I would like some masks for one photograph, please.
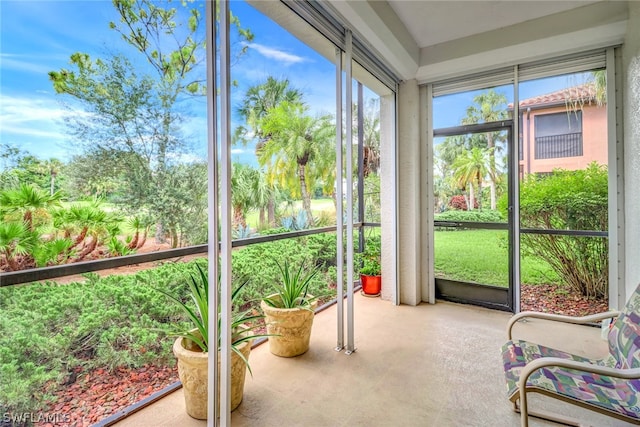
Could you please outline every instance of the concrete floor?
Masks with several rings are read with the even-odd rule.
[[[355,300],[355,338],[357,351],[349,356],[334,350],[336,343],[336,306],[316,315],[309,352],[291,360],[269,354],[268,343],[253,349],[250,360],[254,378],[247,377],[243,403],[232,414],[232,426],[439,426],[519,426],[519,415],[513,412],[507,398],[499,349],[506,339],[505,328],[510,314],[475,307],[442,302],[432,305],[396,306],[376,298],[357,296]],[[516,326],[514,336],[597,358],[606,353],[606,342],[600,339],[600,329],[571,325],[551,329],[545,321],[537,320]],[[118,423],[118,427],[206,426],[205,422],[192,419],[185,413],[182,394],[180,390]],[[534,395],[531,404],[532,410],[542,408],[576,416],[593,426],[621,426],[627,424],[566,404]],[[531,426],[549,426],[557,424],[533,419]]]

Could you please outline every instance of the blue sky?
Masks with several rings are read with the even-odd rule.
[[[109,22],[118,20],[117,13],[109,0],[60,1],[0,0],[0,142],[11,144],[44,159],[52,157],[67,160],[77,152],[62,122],[65,112],[61,104],[65,97],[54,94],[47,72],[69,67],[68,62],[70,54],[78,51],[88,53],[93,57],[105,57],[109,52],[124,53],[141,63],[139,54],[126,44],[115,31],[109,29]],[[289,78],[293,87],[303,90],[307,102],[315,113],[332,113],[335,107],[335,73],[333,65],[244,2],[234,0],[231,11],[240,19],[243,27],[250,28],[256,36],[247,53],[232,69],[232,77],[240,85],[232,91],[232,107],[237,106],[247,88],[263,81],[270,75],[280,78]],[[435,99],[435,127],[456,125],[463,116],[475,93],[467,93]],[[206,120],[205,99],[200,99],[190,106],[191,119],[186,124],[183,132],[189,139],[193,155],[204,157],[206,152]],[[521,99],[549,92],[580,82],[578,77],[563,77],[521,85]],[[234,161],[255,163],[254,148],[249,147],[234,147]],[[506,90],[508,101],[512,101],[512,90]]]
[[[69,67],[68,62],[71,54],[78,51],[88,53],[93,57],[104,57],[110,52],[122,52],[131,57],[140,56],[120,38],[119,34],[109,28],[109,22],[119,20],[111,1],[12,1],[0,0],[0,141],[10,144],[43,158],[56,157],[66,161],[76,152],[62,122],[65,112],[60,102],[66,97],[54,94],[47,72]],[[255,35],[247,53],[232,67],[232,78],[238,82],[238,87],[232,90],[232,109],[237,106],[247,88],[263,81],[270,75],[280,78],[288,78],[293,86],[304,92],[306,101],[314,113],[326,113],[335,110],[335,72],[331,63],[307,47],[246,3],[238,1],[232,3],[232,11],[240,20],[243,27],[250,28]],[[204,157],[206,153],[206,102],[202,98],[189,106],[190,119],[182,133],[189,137],[193,154]],[[234,147],[234,161],[255,162],[254,149],[250,147]]]

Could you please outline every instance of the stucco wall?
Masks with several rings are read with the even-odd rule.
[[[524,160],[520,161],[525,173],[550,172],[554,169],[559,168],[570,170],[584,169],[590,163],[595,161],[604,166],[608,163],[607,128],[606,106],[598,107],[594,105],[585,105],[582,110],[583,155],[579,156],[547,159],[535,159],[535,116],[556,113],[567,113],[566,106],[555,107],[536,110],[532,110],[529,119],[529,132],[527,132],[527,113],[523,120],[523,142],[525,153]],[[527,144],[527,137],[530,137],[530,143]],[[527,165],[527,154],[530,157]]]
[[[625,42],[623,46],[624,118],[624,152],[625,194],[625,274],[627,299],[640,281],[640,196],[638,192],[638,183],[640,183],[640,2],[633,1],[628,3],[629,11],[629,17]]]
[[[396,225],[395,218],[396,182],[395,175],[396,171],[395,164],[395,97],[392,95],[382,96],[380,105],[381,159],[380,179],[381,221],[381,253],[382,283],[381,298],[390,301],[395,301],[397,280],[396,249]]]
[[[422,301],[421,291],[421,225],[420,208],[423,195],[420,186],[421,179],[420,166],[420,132],[425,130],[420,127],[419,110],[419,88],[416,80],[410,80],[401,83],[399,87],[398,108],[398,217],[399,224],[398,247],[398,263],[400,286],[400,302],[404,304],[417,305]]]

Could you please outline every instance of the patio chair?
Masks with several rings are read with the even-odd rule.
[[[584,317],[574,317],[532,312],[523,312],[511,317],[507,327],[508,342],[502,346],[502,355],[509,398],[514,406],[514,410],[521,413],[521,426],[527,427],[529,415],[569,425],[580,426],[579,420],[562,415],[539,411],[535,412],[529,410],[527,404],[527,392],[538,393],[586,408],[621,420],[640,425],[640,286],[638,286],[626,305],[623,311],[603,313]],[[513,340],[512,329],[515,323],[525,318],[536,318],[576,324],[586,324],[614,317],[618,317],[608,332],[609,355],[602,359],[594,360],[523,340]]]

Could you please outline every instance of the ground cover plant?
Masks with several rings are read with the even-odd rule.
[[[186,326],[184,314],[176,304],[171,304],[158,288],[188,300],[187,281],[196,261],[206,268],[206,259],[185,262],[170,262],[130,275],[112,275],[100,278],[96,273],[87,274],[84,281],[61,285],[54,282],[29,284],[0,288],[0,379],[0,413],[19,413],[43,411],[57,399],[61,390],[74,389],[80,384],[93,387],[86,379],[92,371],[107,376],[138,369],[144,370],[173,368],[175,361],[171,351],[172,338],[167,333]],[[332,279],[327,273],[335,262],[335,235],[318,235],[253,245],[233,252],[234,280],[250,280],[239,295],[244,310],[257,306],[261,297],[273,292],[272,284],[277,270],[275,259],[311,259],[319,269],[308,290],[316,295],[330,296]],[[107,384],[102,393],[113,393],[115,386]],[[79,410],[80,402],[74,402],[68,411]]]

